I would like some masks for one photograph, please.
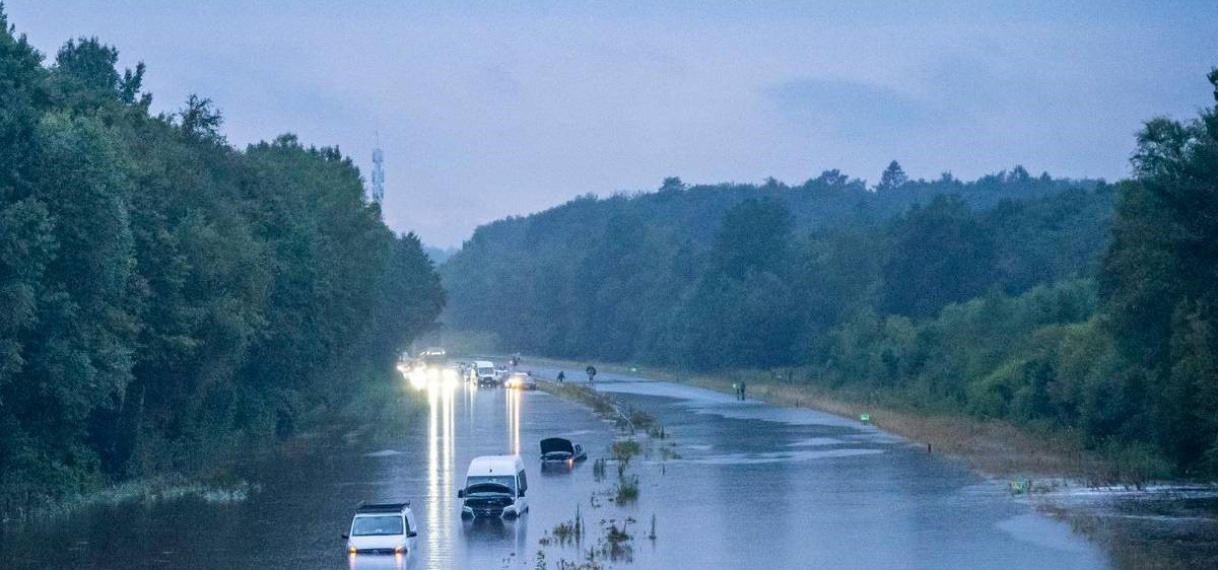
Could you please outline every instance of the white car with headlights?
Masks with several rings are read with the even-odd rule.
[[[537,381],[527,372],[512,372],[504,382],[504,387],[508,388],[528,390],[536,390],[538,387]]]
[[[415,540],[418,528],[408,502],[394,502],[392,503],[362,503],[358,506],[349,532],[341,536],[346,542],[348,554],[352,556],[361,555],[399,555],[408,556],[415,548]]]

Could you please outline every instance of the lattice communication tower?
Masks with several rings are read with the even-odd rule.
[[[383,153],[379,146],[373,149],[372,156],[373,167],[371,175],[371,188],[372,200],[379,204],[383,204],[384,193]]]

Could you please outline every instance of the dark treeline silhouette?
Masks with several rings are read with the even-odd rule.
[[[438,277],[414,235],[397,237],[380,221],[379,207],[365,202],[359,171],[334,148],[305,148],[291,134],[238,151],[227,144],[219,130],[223,120],[208,100],[193,96],[180,114],[149,116],[151,97],[140,90],[145,67],[117,72],[117,51],[92,38],[68,42],[49,64],[11,28],[0,9],[0,307],[0,511],[46,498],[85,491],[110,481],[175,471],[192,473],[245,441],[291,433],[306,414],[344,405],[364,382],[385,381],[397,350],[432,323],[445,302]]]
[[[1015,296],[1041,284],[1094,277],[1107,240],[1115,189],[1108,184],[1030,177],[1020,168],[966,183],[947,176],[934,182],[908,181],[898,187],[872,192],[862,182],[831,171],[794,188],[772,180],[763,185],[683,186],[678,179],[667,179],[658,192],[603,199],[586,196],[540,214],[503,220],[480,228],[441,269],[452,300],[445,319],[451,327],[495,331],[507,346],[564,357],[633,360],[698,369],[808,365],[831,338],[830,331],[864,313],[924,318],[951,303],[966,301],[990,291]]]
[[[687,187],[677,178],[666,179],[657,192],[598,199],[588,195],[547,211],[483,225],[441,269],[451,302],[444,321],[453,328],[494,332],[504,348],[561,357],[640,362],[686,370],[793,369],[803,381],[928,409],[1003,419],[1077,435],[1086,445],[1104,450],[1130,469],[1159,472],[1174,466],[1181,473],[1218,473],[1218,194],[1218,117],[1209,109],[1193,123],[1152,120],[1138,139],[1136,178],[1116,185],[1033,176],[1020,167],[966,183],[946,174],[934,181],[909,180],[894,160],[873,189],[834,170],[794,187],[771,179],[761,185],[731,184]]]

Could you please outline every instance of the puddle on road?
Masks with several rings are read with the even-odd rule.
[[[895,445],[912,443],[906,438],[877,430],[870,432],[851,434],[841,436],[841,438],[850,442],[863,442],[884,445]]]
[[[677,400],[677,405],[699,414],[715,415],[727,419],[752,419],[794,426],[823,426],[849,428],[867,433],[879,431],[873,426],[813,409],[778,407],[754,400],[740,402],[733,396],[695,387],[655,382],[634,382],[630,383],[608,383],[594,386],[598,391],[665,398]]]
[[[829,438],[825,437],[813,437],[786,444],[787,447],[812,447],[832,445],[845,445],[847,442],[842,439]]]
[[[881,449],[834,449],[821,451],[803,451],[743,454],[730,454],[705,457],[694,459],[670,461],[670,463],[684,463],[708,465],[742,465],[776,463],[790,463],[823,459],[849,457],[885,453]]]

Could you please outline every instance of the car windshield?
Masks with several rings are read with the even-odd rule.
[[[356,517],[353,524],[351,536],[369,536],[400,535],[404,534],[403,529],[403,520],[401,516],[397,515],[386,515],[382,516],[366,516]]]
[[[484,493],[515,493],[515,480],[514,476],[506,475],[500,476],[472,476],[467,479],[467,492],[471,494]]]
[[[478,373],[481,374],[493,374],[494,372],[495,371],[491,368],[487,367],[482,367],[478,368]]]

